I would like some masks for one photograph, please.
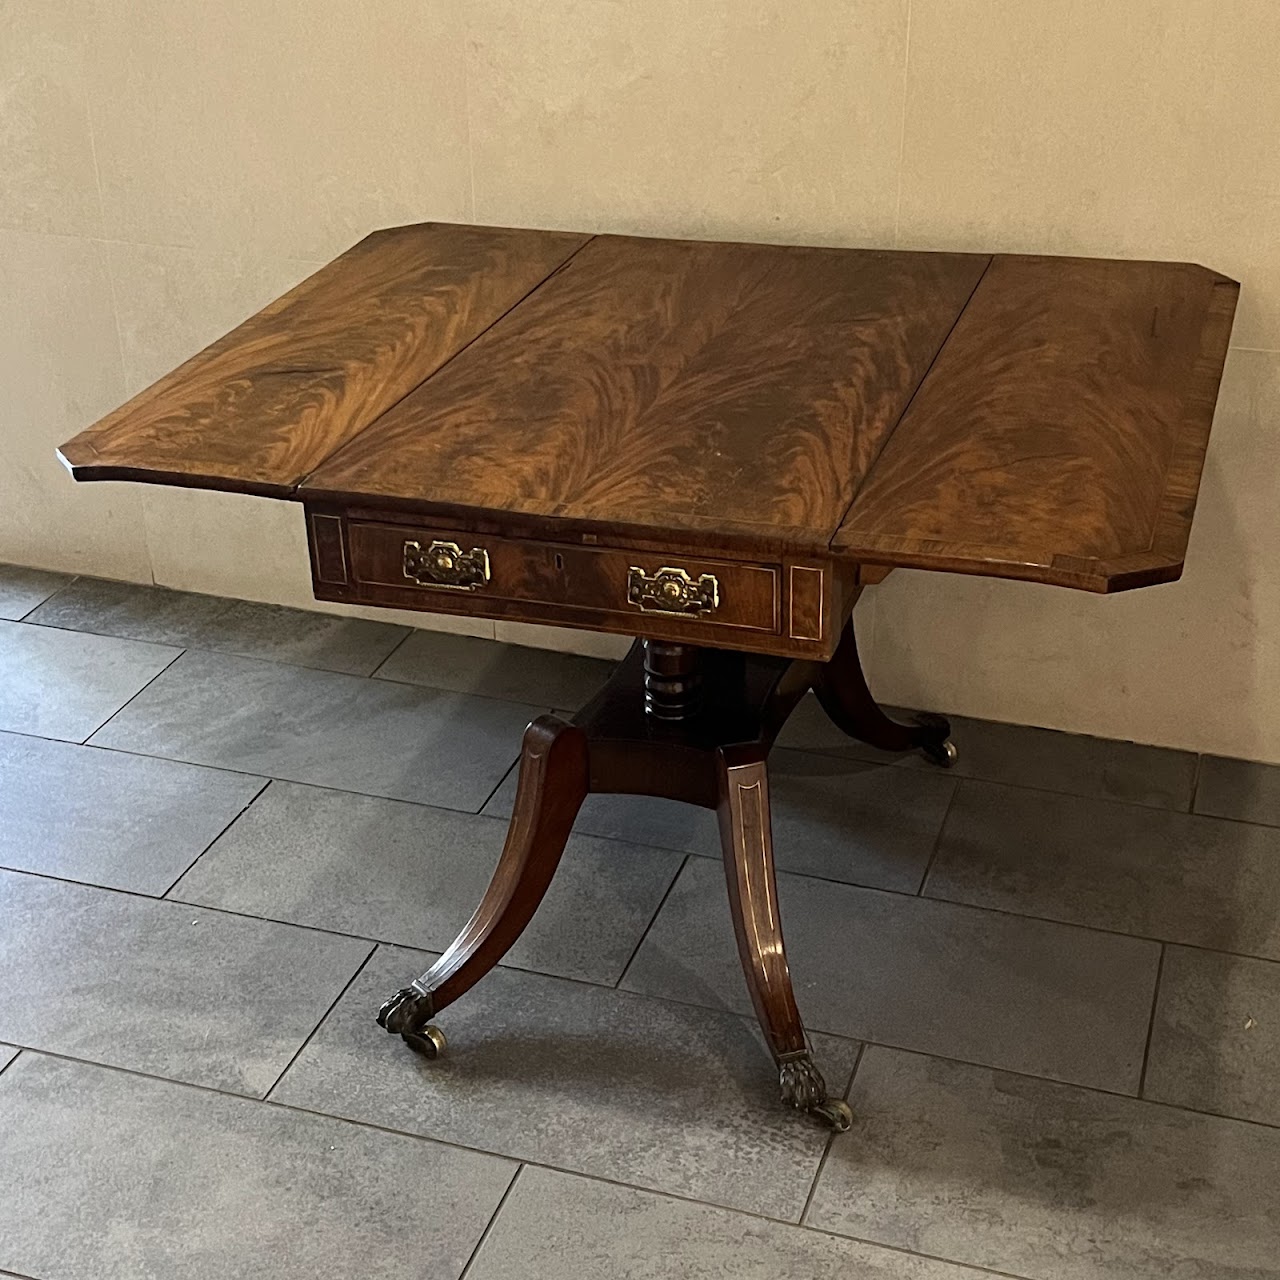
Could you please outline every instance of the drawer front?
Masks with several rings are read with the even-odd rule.
[[[562,608],[685,623],[693,630],[708,624],[771,633],[779,630],[780,570],[778,566],[670,556],[611,548],[537,542],[469,534],[460,530],[422,528],[352,520],[349,524],[350,571],[355,583],[455,597],[450,609],[456,609],[465,595],[475,598],[477,612],[484,612],[484,601],[523,601]]]

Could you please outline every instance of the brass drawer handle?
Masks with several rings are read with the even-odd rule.
[[[695,580],[684,569],[664,566],[651,576],[638,567],[632,566],[628,569],[627,592],[628,602],[644,611],[666,612],[682,615],[700,615],[714,611],[720,603],[718,579],[712,574],[702,574]]]
[[[474,591],[490,581],[490,567],[487,552],[478,546],[465,553],[457,543],[437,540],[431,542],[425,553],[419,541],[405,541],[403,551],[403,570],[405,578],[412,580],[423,586],[455,590]]]

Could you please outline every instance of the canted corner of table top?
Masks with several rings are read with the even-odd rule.
[[[1238,294],[1238,282],[1195,264],[997,256],[859,489],[831,544],[835,552],[863,562],[1029,580],[1097,592],[1113,592],[1175,580],[1182,570]]]
[[[1177,577],[1183,562],[1238,290],[1234,281],[1193,264],[730,244],[424,223],[375,233],[66,445],[59,452],[75,478],[148,481],[303,500],[310,510],[537,542],[608,548],[660,564],[664,554],[772,566],[783,576],[820,562],[858,582],[898,566],[1017,578],[1094,591],[1124,590]]]

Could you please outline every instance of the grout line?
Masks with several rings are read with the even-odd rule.
[[[518,770],[523,756],[522,751],[506,769],[480,806],[474,811],[466,811],[474,816],[490,818],[491,820],[505,822],[509,828],[513,819],[513,815],[504,816],[495,814],[487,815],[482,812],[494,798],[512,772]]]
[[[149,639],[116,631],[99,630],[86,626],[73,626],[31,619],[29,615],[19,620],[27,625],[66,633],[116,639],[131,643],[182,649],[183,653],[196,653],[292,668],[302,671],[349,677],[356,679],[372,679],[372,674],[310,664],[295,658],[280,658],[260,653],[249,653],[237,648],[215,647],[164,640]],[[311,616],[357,622],[367,622],[371,625],[397,628],[397,624],[318,612]],[[405,681],[392,681],[379,678],[381,683],[397,684],[446,692],[457,691]],[[130,584],[146,590],[175,591],[179,589],[152,584]],[[272,609],[294,608],[290,606],[268,605],[258,601],[245,600],[236,602]],[[493,695],[477,694],[473,696],[509,701]],[[396,642],[396,649],[409,637],[405,636]],[[421,629],[408,627],[409,634]],[[111,583],[116,580],[100,579]]]
[[[787,877],[846,887],[860,892],[882,894],[913,901],[932,903],[987,914],[1053,925],[1109,937],[1116,937],[1160,945],[1173,945],[1214,955],[1222,955],[1268,963],[1280,964],[1280,958],[1249,952],[1238,952],[1179,939],[1132,933],[1117,929],[1049,916],[1018,912],[1008,908],[931,895],[920,895],[906,890],[779,869],[778,877]],[[719,861],[715,855],[692,854],[688,856],[711,861]]]
[[[833,1130],[829,1135],[821,1155],[802,1209],[797,1221],[797,1225],[803,1227],[835,1140],[839,1135]],[[865,1041],[858,1046],[854,1063],[844,1090],[840,1095],[842,1099],[847,1102],[852,1085],[866,1048]]]
[[[915,896],[924,898],[924,890],[937,857],[941,849],[945,833],[947,822],[951,815],[956,799],[965,781],[963,778],[957,778],[948,800],[945,810],[917,888]]]
[[[490,821],[508,821],[508,819],[424,801],[359,791],[326,783],[311,782],[284,776],[267,775],[235,768],[224,764],[214,764],[177,756],[157,754],[119,746],[52,737],[13,729],[0,729],[0,737],[10,736],[121,755],[135,758],[154,760],[250,778],[258,778],[347,795],[351,795],[398,804],[404,804],[451,814],[485,818]],[[509,766],[503,776],[511,771]]]
[[[1159,1002],[1161,983],[1166,954],[1166,946],[1162,944],[1158,958],[1152,997],[1151,1012],[1146,1036],[1137,1092],[1136,1096],[1142,1100],[1144,1096]]]
[[[55,737],[12,728],[0,728],[0,736],[8,735],[67,745],[112,752],[118,754],[165,761],[249,777],[269,777],[273,780],[346,794],[358,795],[455,813],[463,813],[473,816],[493,817],[467,809],[458,809],[430,802],[355,790],[330,783],[320,783],[282,776],[260,774],[223,764],[210,764],[206,762],[173,755],[163,755],[115,745],[102,744]],[[1193,813],[1169,806],[1145,804],[1108,796],[1083,795],[1077,792],[1056,791],[1048,788],[974,775],[956,775],[955,780],[1039,794],[1105,804],[1132,810],[1138,810],[1153,813],[1170,813],[1183,817],[1200,819],[1268,830],[1280,830],[1279,824],[1228,815]],[[901,768],[926,778],[934,776],[933,771],[915,767],[903,762],[881,762],[835,748],[823,749],[779,745],[774,749],[805,755],[817,755],[827,759],[839,760],[848,763],[885,768]],[[652,845],[647,847],[666,849],[675,852],[688,852],[665,845]],[[493,701],[501,701],[513,706],[535,705],[514,703],[507,699],[492,698]],[[1280,768],[1267,762],[1246,761],[1245,763],[1259,763],[1269,768]],[[603,839],[621,839],[629,843],[625,837],[614,837],[599,835]],[[480,694],[461,694],[457,696],[488,697]],[[409,686],[420,688],[432,689],[428,686]],[[452,692],[445,690],[431,690],[435,692]],[[369,677],[353,677],[361,680]],[[386,682],[400,684],[395,680]],[[259,659],[245,659],[253,662]],[[338,672],[328,674],[348,674]],[[501,781],[495,791],[501,786]]]
[[[522,1161],[517,1167],[470,1255],[457,1280],[465,1280],[472,1266],[492,1231],[525,1166]]]
[[[23,622],[33,625],[43,625],[30,622],[32,615],[45,605],[49,603],[80,579],[81,575],[73,575],[65,582],[60,585],[46,597],[36,604],[21,617],[9,621]]]
[[[847,1234],[789,1219],[705,1200],[671,1191],[533,1160],[525,1160],[520,1163],[490,1222],[495,1219],[524,1168],[537,1168],[571,1178],[629,1190],[682,1204],[696,1205],[796,1230],[812,1232],[834,1240],[859,1242],[900,1255],[968,1266],[980,1274],[1007,1277],[1011,1280],[1027,1280],[1019,1275],[971,1263],[960,1264],[942,1255],[923,1253],[872,1238]],[[260,1105],[400,1138],[405,1138],[455,1150],[511,1161],[513,1157],[441,1138],[392,1128],[373,1122],[353,1119],[293,1104],[262,1100],[210,1087],[151,1075],[131,1069],[38,1050],[31,1050],[39,1055],[111,1071],[177,1088],[188,1088],[225,1097],[248,1105]],[[1148,1101],[1147,1106],[1162,1106],[1182,1112],[1189,1109]],[[1237,1123],[1258,1124],[1232,1117],[1219,1117]],[[869,1041],[859,1053],[855,1071],[860,1063]],[[487,1227],[480,1243],[490,1231]],[[928,1058],[936,1055],[915,1054]]]
[[[865,1049],[876,1048],[1031,1081],[1064,1090],[1072,1090],[1193,1116],[1199,1116],[1253,1128],[1280,1132],[1280,1121],[1264,1121],[1153,1098],[1138,1098],[1133,1094],[1064,1080],[876,1040],[819,1032],[829,1038],[856,1041]],[[181,1080],[98,1060],[78,1057],[36,1045],[13,1045],[21,1051],[119,1073],[180,1088],[188,1088],[250,1104],[267,1105],[400,1136],[416,1137],[443,1146],[513,1159],[491,1150],[469,1146],[451,1139],[423,1134],[270,1098],[261,1098],[187,1080]],[[595,1178],[622,1186],[639,1186],[544,1162],[526,1159],[523,1163],[557,1172]],[[672,997],[621,991],[620,995],[687,1008],[696,1007]],[[756,1028],[755,1016],[722,1010],[708,1010],[729,1015]],[[678,1199],[691,1199],[674,1193],[663,1193]],[[786,1219],[768,1219],[795,1225]]]
[[[99,882],[82,880],[23,867],[0,864],[0,872],[111,893],[169,906],[192,908],[210,913],[302,930],[342,939],[415,952],[425,956],[438,957],[444,950],[397,938],[349,932],[329,926],[255,913],[198,901],[156,895]],[[1085,932],[1167,946],[1266,965],[1280,966],[1280,958],[1248,952],[1236,952],[1185,941],[1125,933],[1048,917],[1025,915],[1005,909],[934,897],[921,897],[903,890],[889,889],[779,870],[778,875],[840,886],[864,892],[879,893],[911,901],[920,901],[955,907],[974,912],[1055,925]],[[506,970],[597,989],[668,1001],[682,1006],[747,1016],[725,1006],[659,995],[623,987],[627,972],[611,984],[514,964],[505,958],[498,966]],[[845,1032],[817,1028],[817,1033],[850,1039],[862,1038]],[[719,862],[718,856],[685,853],[686,864],[690,858]],[[497,823],[507,820],[486,815],[466,814]],[[675,884],[674,879],[666,892],[668,897]],[[611,840],[613,837],[593,836],[594,839]],[[655,850],[661,852],[681,852],[673,850]]]
[[[612,985],[614,989],[619,989],[629,970],[644,944],[673,891],[692,855],[686,853],[675,872],[618,977]]]
[[[270,1102],[271,1094],[291,1068],[363,971],[377,950],[377,945],[371,947],[364,959],[338,993],[325,1012],[313,1027],[270,1087],[262,1097],[263,1102]]]
[[[262,923],[267,923],[348,940],[376,945],[385,941],[387,945],[403,946],[407,945],[362,935],[347,933],[324,926],[305,924],[277,917],[256,915],[248,912],[186,900],[159,896],[136,890],[90,881],[79,880],[22,867],[14,867],[0,864],[0,873],[35,878],[58,884],[69,885],[132,898],[168,907],[180,907]]]
[[[410,638],[419,629],[407,626],[405,635],[401,637],[391,649],[364,677],[370,679],[379,678],[378,673],[394,655],[407,643]]]
[[[461,690],[414,681],[377,676],[377,672],[389,657],[415,633],[425,631],[429,634],[452,635],[448,632],[433,632],[428,629],[408,626],[406,634],[371,673],[344,671],[330,667],[312,666],[293,659],[283,659],[226,648],[207,647],[197,644],[178,645],[170,641],[152,639],[80,626],[69,626],[30,620],[30,614],[83,578],[95,581],[116,582],[145,589],[147,584],[111,579],[95,579],[90,575],[75,575],[20,619],[0,620],[80,634],[94,635],[165,647],[180,647],[185,652],[235,657],[248,661],[295,667],[301,670],[348,676],[357,679],[377,679],[383,683],[508,703],[512,705],[535,706],[537,701],[522,702],[500,695],[470,690]],[[957,774],[952,770],[956,777],[1056,795],[1071,796],[1134,808],[1183,813],[1263,826],[1276,826],[1280,824],[1259,823],[1249,819],[1234,818],[1229,815],[1200,814],[1167,804],[1147,804],[1118,797],[1091,795],[981,775]],[[778,742],[775,749],[824,756],[871,765],[906,768],[926,776],[938,771],[936,767],[928,769],[914,762],[915,751],[903,752],[898,758],[887,760],[869,750],[861,755],[857,745],[807,746]],[[991,720],[965,716],[966,720],[975,720],[979,723],[1007,727],[1032,729],[1067,738],[1088,738],[1104,744],[1191,755],[1197,759],[1196,779],[1198,784],[1199,763],[1206,756],[1215,756],[1215,752],[1195,752],[1186,748],[1134,742],[1128,739],[1111,738],[1036,725],[1026,725],[1019,722]],[[246,600],[237,602],[273,609],[288,609],[302,613],[317,613],[321,617],[345,619],[347,615],[300,609],[296,606]],[[617,666],[621,661],[570,653],[566,651],[534,648],[534,652],[586,659]],[[1265,767],[1280,768],[1280,762],[1229,757]],[[406,625],[379,621],[373,625],[402,628]],[[495,640],[491,642],[517,648],[529,648],[506,641]],[[177,591],[181,594],[200,595],[208,593],[182,592],[175,588],[159,587],[156,589]],[[563,710],[552,709],[552,714],[565,714]],[[490,639],[486,637],[462,637],[480,640]],[[367,619],[348,619],[354,621],[372,621]],[[569,711],[569,717],[578,713]],[[61,571],[49,570],[53,574]]]
[[[0,1076],[3,1076],[6,1071],[20,1058],[25,1051],[22,1047],[14,1046],[18,1050],[11,1059],[0,1066]]]
[[[1198,817],[1219,815],[1194,814],[1174,804],[1150,804],[1121,797],[1060,790],[1048,786],[1016,781],[1003,777],[958,772],[955,767],[945,770],[940,767],[918,763],[915,751],[903,752],[900,758],[888,760],[858,753],[858,747],[843,748],[839,746],[811,747],[779,744],[775,749],[825,757],[868,766],[898,769],[925,777],[942,775],[973,782],[1093,802],[1158,813],[1169,813]],[[1103,743],[1123,745],[1136,745],[1120,739],[1095,739]],[[1247,819],[1224,817],[1226,821],[1247,822],[1251,825],[1277,825],[1253,822]],[[986,722],[1020,728],[1041,728],[1037,726],[1014,725],[1010,722]],[[1070,737],[1087,736],[1070,734],[1047,728],[1044,732]],[[1158,747],[1154,750],[1180,751],[1182,749]],[[1273,767],[1265,762],[1247,762]]]
[[[502,695],[427,683],[420,681],[375,675],[388,658],[415,633],[424,631],[428,634],[448,635],[453,633],[428,631],[424,628],[408,628],[408,634],[401,638],[386,658],[382,659],[372,673],[363,673],[310,664],[294,659],[279,658],[232,648],[207,647],[199,644],[178,645],[170,641],[150,640],[113,631],[96,630],[40,621],[29,621],[25,618],[1,620],[72,634],[88,635],[121,640],[132,643],[181,649],[182,653],[203,654],[219,657],[227,657],[304,671],[363,680],[378,680],[378,685],[414,689],[430,693],[477,698],[516,706],[541,707],[536,701],[521,702]],[[398,624],[376,622],[372,625],[394,627]],[[267,608],[288,608],[293,606],[263,605]],[[343,615],[320,614],[317,616],[339,618]],[[177,589],[157,586],[158,591]],[[463,638],[481,640],[485,638],[468,636]],[[248,604],[261,604],[256,601],[242,601]],[[562,651],[538,650],[554,654]],[[553,714],[558,714],[554,708],[547,708]],[[366,619],[349,619],[353,621],[371,621]],[[130,584],[145,588],[147,584]],[[506,642],[488,641],[501,644]]]
[[[1204,753],[1198,753],[1196,757],[1188,814],[1199,816],[1211,816],[1198,814],[1197,808],[1204,757]]]
[[[272,783],[272,779],[266,778],[250,798],[230,819],[205,846],[188,865],[159,896],[159,899],[173,901],[168,896],[205,855],[236,823],[268,789]]]
[[[1234,957],[1268,963],[1280,963],[1280,956],[1271,956],[1257,952],[1231,950],[1181,938],[1135,933],[1120,929],[1053,916],[1013,910],[1007,907],[972,902],[921,891],[912,892],[857,880],[841,880],[806,872],[779,870],[779,875],[847,887],[851,889],[946,905],[977,912],[1051,924],[1096,934],[1164,945],[1174,945],[1210,954]],[[144,759],[150,759],[253,778],[265,776],[218,765],[87,742],[82,743],[12,730],[0,730],[0,737],[8,735]],[[360,792],[325,784],[268,776],[265,780],[282,782],[292,786],[306,787],[342,795],[353,795],[395,804],[405,804],[442,813],[478,818],[497,824],[509,825],[508,816],[452,808],[421,801]],[[245,918],[263,920],[364,941],[375,942],[425,951],[430,949],[390,938],[376,938],[370,935],[349,933],[321,925],[302,925],[294,921],[195,902],[184,904]],[[92,881],[57,875],[25,867],[0,864],[0,869],[88,887],[129,894],[154,901],[183,902],[166,896],[174,886],[160,896]],[[1254,823],[1244,819],[1220,818],[1214,815],[1188,815],[1176,810],[1154,810],[1154,812],[1169,812],[1268,831],[1280,830],[1270,824]],[[720,855],[695,853],[662,845],[643,845],[639,847],[717,861]],[[635,845],[635,840],[583,830],[577,833],[612,842]],[[1041,790],[1016,784],[996,783],[984,779],[967,778],[958,780],[1032,791]],[[1101,802],[1137,809],[1152,808],[1107,798]],[[494,788],[485,804],[490,802],[518,761],[516,761]],[[1068,793],[1039,792],[1043,794],[1059,795]],[[838,756],[834,758],[852,760],[854,757]],[[1093,801],[1097,797],[1074,797]],[[542,971],[521,969],[524,973]]]
[[[129,706],[157,680],[171,669],[184,655],[186,650],[180,648],[173,658],[159,671],[148,680],[118,708],[83,739],[73,745],[88,746],[90,739],[109,724]]]
[[[504,1153],[440,1137],[396,1128],[373,1121],[357,1119],[267,1097],[261,1099],[204,1084],[164,1077],[125,1066],[82,1058],[29,1045],[17,1045],[23,1052],[115,1072],[177,1088],[188,1088],[250,1105],[262,1105],[401,1137],[407,1137],[441,1146],[511,1160]],[[1036,1081],[1062,1090],[1074,1090],[1109,1098],[1117,1098],[1186,1115],[1199,1116],[1256,1129],[1280,1131],[1280,1124],[1198,1109],[1156,1099],[1142,1099],[1088,1085],[1068,1082],[934,1053],[864,1039],[855,1068],[863,1061],[866,1049],[876,1047],[961,1066]],[[524,1160],[527,1166],[646,1192],[682,1202],[709,1204],[696,1198],[535,1160]],[[748,1210],[734,1209],[730,1211],[793,1227],[801,1225],[790,1219],[778,1218]],[[664,997],[640,997],[662,1003],[683,1003]],[[745,1015],[735,1015],[745,1022],[753,1021]]]

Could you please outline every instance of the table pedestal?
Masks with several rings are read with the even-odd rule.
[[[547,715],[532,722],[524,734],[515,807],[498,866],[483,900],[461,934],[428,970],[385,1002],[378,1023],[430,1058],[444,1050],[444,1036],[430,1021],[498,963],[524,930],[550,885],[582,801],[592,792],[648,794],[717,810],[730,905],[740,958],[754,1007],[779,1070],[781,1099],[843,1131],[852,1120],[846,1103],[830,1097],[812,1056],[793,993],[785,952],[775,883],[767,762],[768,752],[791,711],[811,687],[835,724],[852,737],[889,751],[921,750],[944,767],[956,759],[945,718],[926,714],[909,726],[890,720],[875,703],[864,681],[851,620],[831,661],[824,664],[639,640],[600,693],[569,722]]]

